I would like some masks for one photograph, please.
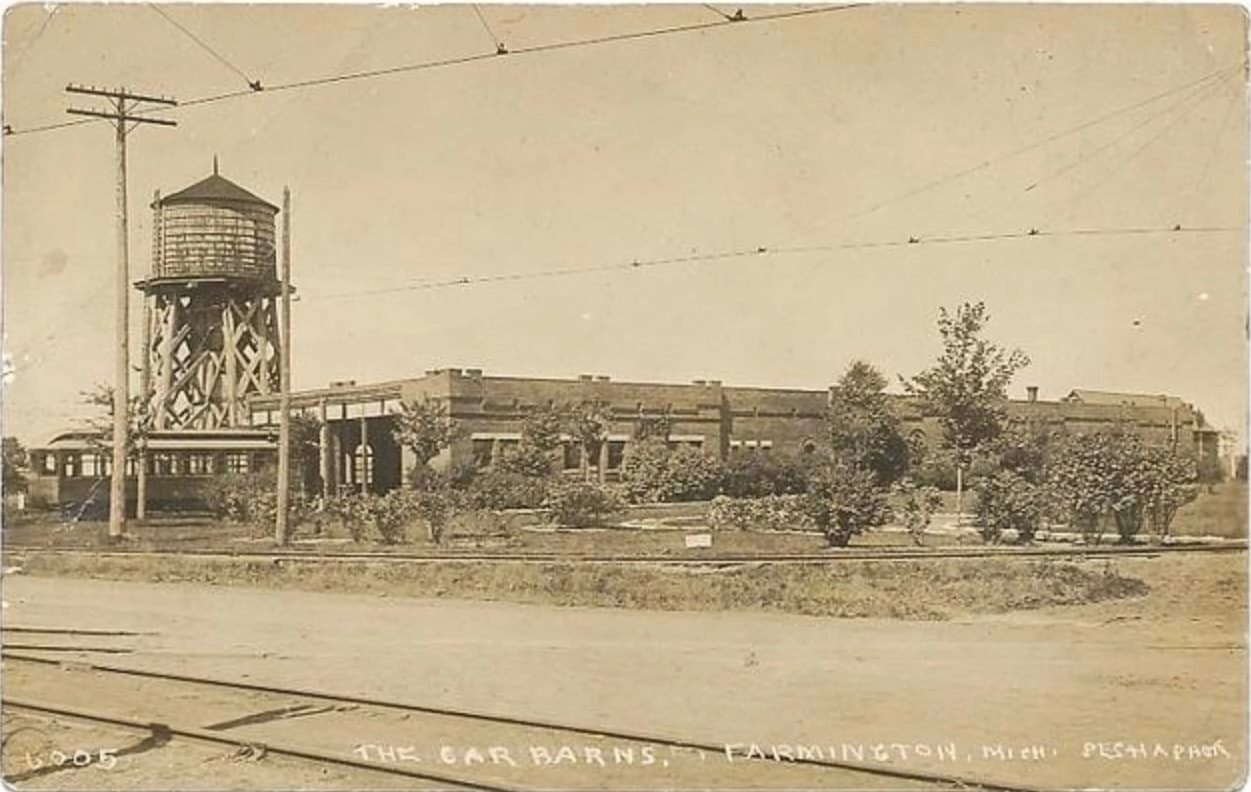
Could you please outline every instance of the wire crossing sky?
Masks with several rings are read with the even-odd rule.
[[[1050,400],[1078,387],[1175,394],[1195,403],[1219,427],[1245,432],[1246,115],[1243,18],[1235,9],[1192,6],[746,6],[656,6],[192,6],[22,6],[6,15],[4,79],[4,226],[5,432],[36,442],[82,412],[77,393],[110,378],[113,149],[106,125],[66,121],[64,88],[69,82],[115,86],[178,98],[176,130],[160,136],[136,132],[130,142],[131,268],[136,281],[145,274],[151,245],[148,201],[207,176],[217,155],[223,175],[271,201],[289,184],[293,193],[294,385],[314,388],[334,379],[394,379],[441,366],[479,367],[494,373],[551,376],[603,373],[622,379],[825,387],[858,357],[892,374],[913,375],[937,354],[937,306],[985,299],[995,340],[1027,350],[1033,361],[1013,385],[1014,396],[1033,384]]]

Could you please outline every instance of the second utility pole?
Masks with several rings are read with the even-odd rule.
[[[174,121],[135,115],[137,103],[152,103],[169,106],[177,105],[173,99],[129,93],[123,89],[111,90],[69,85],[66,92],[102,97],[111,101],[111,112],[70,108],[67,113],[102,118],[112,121],[115,131],[117,166],[116,199],[117,232],[115,354],[115,379],[113,393],[112,461],[110,487],[108,536],[110,541],[119,541],[123,534],[126,499],[125,475],[129,434],[129,405],[128,302],[129,298],[128,235],[126,156],[126,136],[132,127],[143,123],[175,127]]]

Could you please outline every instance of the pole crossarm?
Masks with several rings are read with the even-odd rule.
[[[81,86],[73,84],[68,84],[65,90],[70,93],[99,96],[116,99],[131,100],[154,103],[170,106],[177,106],[178,102],[174,99],[169,97],[158,97],[128,92],[124,89],[103,89],[87,86]]]
[[[177,122],[171,120],[145,117],[135,115],[104,112],[77,108],[68,108],[67,113],[75,115],[89,116],[124,122],[146,123],[167,126],[177,126]]]

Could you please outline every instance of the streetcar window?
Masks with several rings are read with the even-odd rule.
[[[225,464],[227,473],[247,473],[250,467],[248,454],[240,452],[230,452],[225,455]]]
[[[186,460],[186,471],[188,475],[206,475],[213,473],[212,459],[212,455],[201,453],[192,453],[187,455]]]

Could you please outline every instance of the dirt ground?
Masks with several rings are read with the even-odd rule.
[[[906,766],[1037,787],[1233,789],[1241,785],[1247,761],[1246,557],[1238,554],[1117,560],[1119,572],[1148,582],[1148,595],[1100,603],[934,622],[823,618],[744,612],[701,613],[555,607],[222,587],[9,576],[3,580],[4,625],[132,630],[154,634],[110,639],[133,653],[93,656],[99,662],[343,692],[726,743],[730,760],[769,763],[799,745]],[[254,763],[222,756],[224,751],[171,746],[126,757],[126,777],[92,766],[99,788],[157,788],[164,779],[177,788],[344,788],[308,766],[268,757]],[[28,788],[66,788],[64,773],[30,780]],[[12,688],[6,674],[4,695],[37,698],[40,690]],[[343,751],[350,751],[358,735],[343,734]],[[595,768],[588,768],[584,786],[595,787]],[[183,784],[199,772],[205,784]],[[371,788],[395,786],[370,778]],[[538,770],[529,783],[544,785]]]

